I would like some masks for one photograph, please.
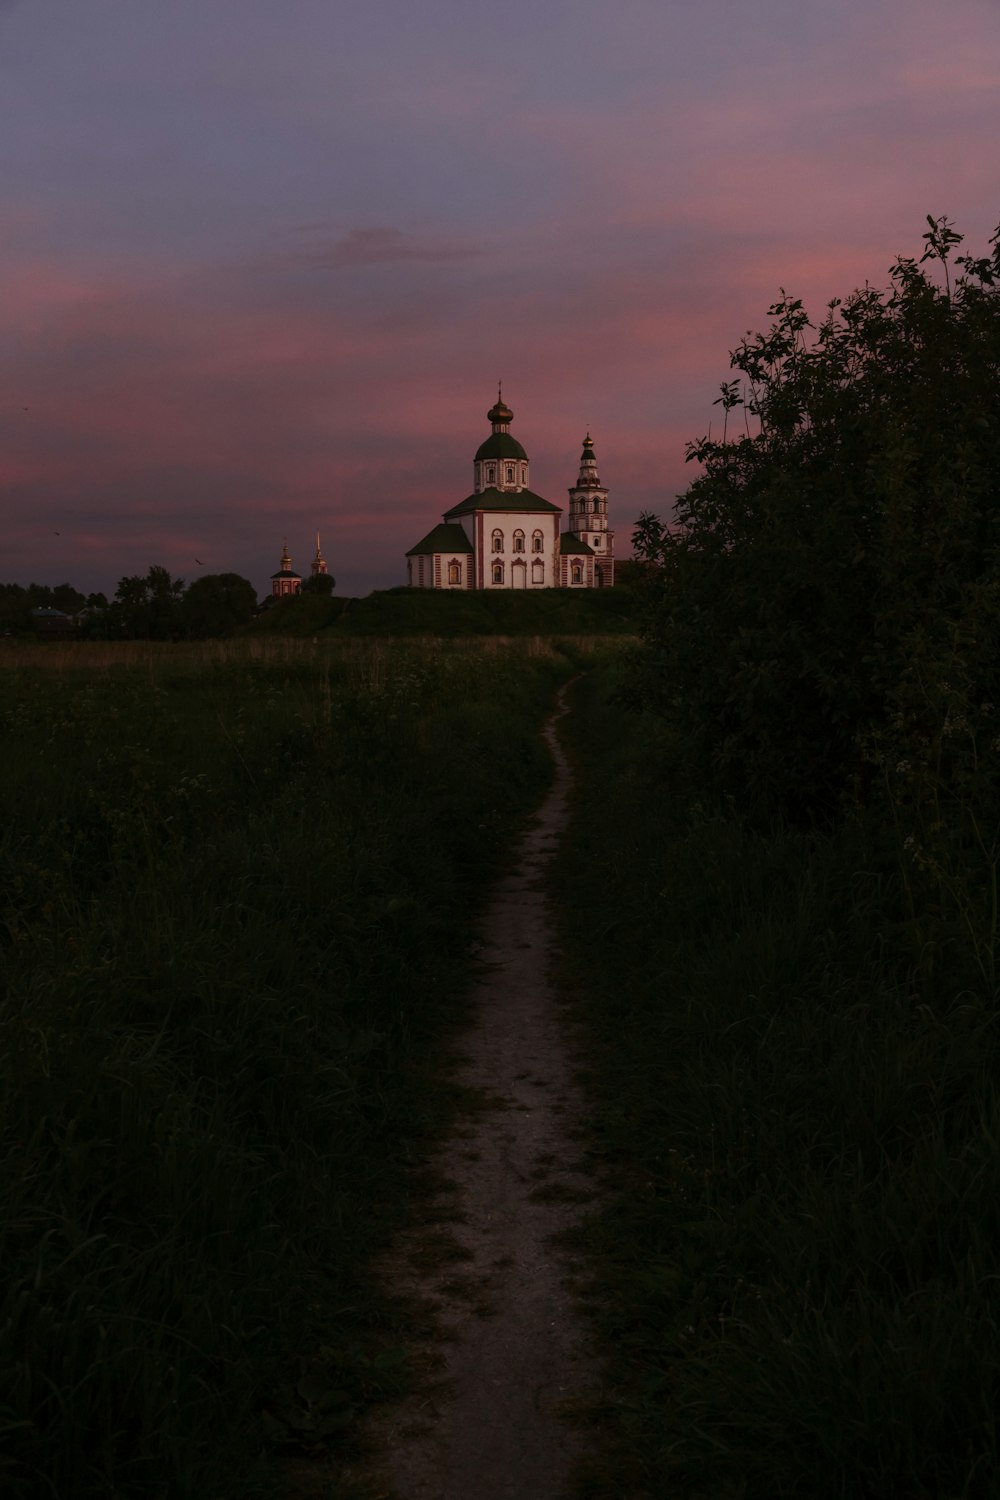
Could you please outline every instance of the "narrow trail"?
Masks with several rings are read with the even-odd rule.
[[[443,1144],[432,1166],[448,1183],[429,1207],[427,1229],[413,1229],[392,1253],[386,1274],[430,1309],[443,1338],[422,1352],[439,1366],[415,1395],[379,1415],[370,1436],[379,1453],[377,1493],[409,1500],[559,1500],[584,1441],[581,1434],[559,1412],[592,1390],[597,1376],[568,1283],[575,1266],[553,1237],[577,1222],[595,1185],[575,1160],[581,1105],[559,1016],[560,1000],[548,981],[555,943],[542,876],[566,821],[570,772],[556,734],[556,721],[567,712],[564,686],[544,730],[556,764],[556,778],[533,826],[523,837],[512,873],[497,885],[482,927],[483,975],[475,990],[472,1029],[462,1040],[457,1080],[487,1100],[460,1121],[458,1138]],[[443,1220],[459,1246],[450,1262],[422,1272],[428,1234],[440,1233]]]

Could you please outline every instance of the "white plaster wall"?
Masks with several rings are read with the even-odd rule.
[[[470,577],[474,568],[473,558],[468,555],[459,555],[452,553],[436,554],[434,560],[435,564],[440,566],[441,589],[466,590],[470,585]],[[455,583],[449,582],[449,567],[452,562],[457,562],[461,564],[462,571],[461,582]]]
[[[517,512],[493,512],[484,515],[484,537],[485,551],[484,588],[491,589],[510,588],[514,587],[512,566],[515,561],[523,560],[527,566],[526,589],[557,586],[557,572],[559,515]],[[543,562],[545,571],[543,584],[531,584],[532,564],[539,556]],[[539,555],[531,551],[532,533],[539,528],[545,540],[545,550]],[[524,532],[524,553],[516,553],[513,549],[514,532],[517,528]],[[502,584],[494,583],[492,577],[493,564],[499,560],[504,566],[504,580]],[[492,532],[498,528],[503,534],[503,550],[497,553],[492,551]]]

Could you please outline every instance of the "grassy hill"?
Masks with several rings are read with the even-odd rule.
[[[430,636],[630,634],[635,630],[636,597],[630,588],[585,591],[549,590],[539,593],[504,591],[466,592],[409,588],[404,586],[358,598],[305,596],[283,599],[255,621],[250,630],[312,636],[324,631],[355,636]]]

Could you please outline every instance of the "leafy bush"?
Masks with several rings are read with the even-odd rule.
[[[767,334],[746,337],[730,358],[740,377],[722,386],[723,436],[689,445],[704,471],[680,499],[676,532],[648,514],[639,521],[635,551],[656,573],[648,584],[647,648],[632,693],[637,700],[669,714],[682,733],[684,750],[722,787],[743,797],[762,795],[796,816],[831,810],[847,793],[866,799],[878,779],[873,764],[911,760],[914,740],[939,743],[945,717],[975,715],[1000,699],[1000,287],[1000,230],[989,258],[958,257],[962,273],[952,287],[948,259],[959,236],[945,219],[929,221],[924,259],[944,269],[943,287],[910,258],[897,261],[887,293],[868,286],[832,303],[815,330],[799,300],[782,293]],[[728,426],[742,415],[746,431],[734,437]],[[1000,763],[989,748],[991,781]]]

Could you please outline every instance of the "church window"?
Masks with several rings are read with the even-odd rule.
[[[513,542],[513,552],[525,552],[525,539],[524,532],[518,529],[514,531]]]
[[[506,466],[506,483],[514,483],[515,475],[515,470],[514,465],[510,464]]]
[[[600,535],[595,535],[592,539],[592,545],[598,548],[601,544],[601,540]]]
[[[527,468],[526,464],[521,464],[521,483],[526,485],[527,477]]]
[[[496,477],[496,466],[491,464],[487,465],[486,472],[487,483],[491,485],[495,483]]]
[[[461,584],[462,578],[462,564],[456,561],[449,562],[448,575],[449,584],[455,585]]]
[[[503,552],[503,534],[499,529],[495,529],[492,534],[492,552]]]
[[[492,579],[494,584],[502,584],[504,580],[504,571],[503,564],[498,562],[493,565],[492,574]]]
[[[582,584],[583,578],[583,572],[581,563],[573,563],[571,570],[571,581],[573,585]]]
[[[544,549],[544,541],[542,532],[539,530],[534,530],[532,540],[532,550],[536,553],[541,553]]]

